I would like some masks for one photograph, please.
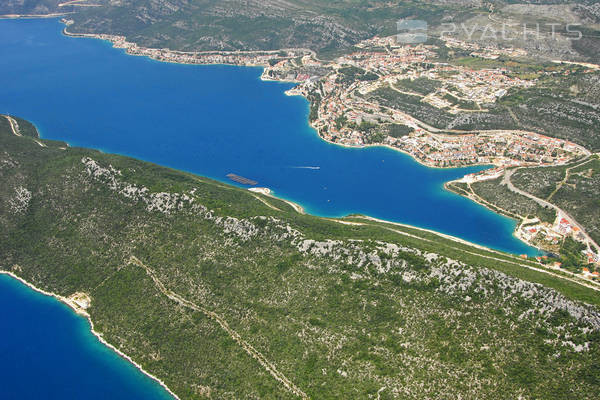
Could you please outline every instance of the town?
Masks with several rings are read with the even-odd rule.
[[[387,146],[412,156],[416,161],[430,167],[449,168],[479,165],[494,166],[477,174],[470,174],[455,182],[472,183],[502,177],[508,169],[517,167],[563,165],[591,154],[587,149],[572,142],[528,131],[507,129],[471,130],[436,127],[418,118],[400,105],[388,104],[372,94],[386,90],[394,96],[402,97],[427,110],[452,115],[487,112],[486,107],[503,97],[513,88],[530,88],[537,80],[514,76],[505,68],[475,68],[436,61],[436,46],[423,44],[412,46],[400,44],[392,37],[368,39],[356,45],[356,51],[332,60],[319,60],[313,51],[306,49],[287,49],[272,51],[189,52],[144,48],[127,41],[125,37],[112,35],[71,34],[64,28],[67,35],[98,38],[112,42],[114,47],[124,49],[128,54],[149,57],[158,61],[192,64],[221,64],[264,67],[261,79],[298,83],[285,94],[303,96],[311,102],[310,124],[324,140],[340,145],[356,147],[373,146]],[[516,236],[533,246],[550,251],[557,250],[567,237],[585,245],[584,254],[590,264],[600,268],[600,250],[573,219],[560,210],[553,224],[523,217],[515,232]],[[522,49],[483,48],[448,37],[444,44],[450,48],[466,51],[475,59],[495,60],[501,57],[520,57],[526,55]],[[538,256],[538,261],[546,267],[560,269],[560,263]],[[600,273],[584,268],[582,275],[585,279],[598,280]],[[467,196],[487,206],[475,196]],[[68,27],[71,21],[64,21]]]

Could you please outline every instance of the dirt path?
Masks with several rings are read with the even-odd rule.
[[[102,5],[100,4],[87,4],[86,2],[90,0],[71,0],[63,3],[58,4],[58,7],[72,6],[89,7],[102,7]]]
[[[22,135],[20,132],[20,130],[17,121],[15,120],[11,117],[7,115],[4,115],[5,119],[6,118],[10,125],[12,131],[14,135],[21,137]]]
[[[271,190],[268,188],[249,188],[248,190],[254,193],[258,193],[286,203],[291,206],[294,210],[300,214],[305,214],[304,208],[298,204],[291,201],[280,198],[272,194]],[[270,207],[280,211],[282,211],[274,206],[267,204]],[[259,198],[259,200],[264,201]]]
[[[500,262],[507,263],[539,272],[583,286],[596,291],[600,291],[600,286],[594,284],[583,282],[577,274],[567,271],[560,271],[572,276],[572,278],[562,275],[543,268],[540,268],[510,260],[486,255],[452,246],[447,246],[450,248],[457,251],[492,260]],[[379,226],[384,229],[405,236],[418,239],[426,242],[435,243],[433,240],[428,239],[392,228],[383,226]],[[488,251],[496,253],[496,250],[486,249]],[[375,225],[367,224],[373,226]]]
[[[167,289],[161,281],[157,277],[154,271],[132,255],[130,258],[131,263],[144,269],[154,282],[160,292],[170,299],[185,307],[202,313],[219,324],[223,330],[225,330],[234,341],[239,345],[253,358],[258,361],[263,368],[289,391],[301,398],[308,399],[307,395],[282,373],[256,349],[242,338],[236,331],[232,329],[224,319],[216,313],[194,303]]]
[[[546,200],[550,201],[555,194],[559,191],[568,180],[570,175],[569,175],[571,170],[575,168],[585,164],[592,160],[590,156],[586,156],[582,161],[584,162],[578,163],[570,167],[565,170],[565,176],[563,180],[558,184],[552,193],[548,196]]]

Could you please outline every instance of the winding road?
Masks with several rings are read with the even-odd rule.
[[[584,236],[586,240],[588,245],[588,249],[593,245],[596,249],[600,249],[600,246],[590,237],[582,226],[569,214],[557,206],[543,199],[537,197],[514,186],[511,180],[512,175],[518,170],[523,168],[517,168],[515,169],[510,169],[505,172],[502,182],[504,184],[513,192],[519,194],[528,198],[534,201],[538,204],[543,207],[554,209],[558,215],[562,214],[570,220],[574,226],[576,226]]]

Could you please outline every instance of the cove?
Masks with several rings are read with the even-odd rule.
[[[221,66],[197,66],[162,63],[142,57],[129,56],[102,40],[65,37],[61,32],[63,26],[58,20],[0,20],[0,113],[12,114],[34,121],[43,138],[62,140],[73,146],[81,146],[130,156],[230,183],[225,175],[234,173],[259,181],[259,186],[270,187],[276,195],[300,203],[311,214],[334,217],[357,213],[434,230],[493,248],[517,254],[538,252],[511,235],[517,223],[442,188],[445,182],[482,169],[478,167],[442,170],[424,167],[408,156],[390,149],[378,147],[359,149],[342,147],[324,142],[308,124],[309,105],[305,99],[283,94],[292,84],[260,81],[261,68]]]
[[[133,399],[166,400],[172,398],[161,386],[100,342],[91,332],[88,321],[77,315],[68,307],[54,298],[37,292],[10,276],[0,274],[0,374],[1,398],[6,399],[111,399],[118,400]]]

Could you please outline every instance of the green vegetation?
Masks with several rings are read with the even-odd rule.
[[[567,237],[563,243],[561,247],[560,253],[560,257],[561,267],[572,272],[580,273],[583,267],[589,264],[582,253],[583,250],[585,250],[585,245],[576,241],[569,237]]]
[[[378,80],[379,76],[371,72],[366,71],[360,68],[352,66],[347,67],[343,67],[338,70],[339,75],[337,79],[337,83],[351,84],[357,81],[371,81]]]
[[[392,108],[400,110],[407,113],[421,121],[434,126],[438,128],[443,129],[451,123],[456,117],[447,112],[422,101],[421,96],[412,95],[401,93],[390,87],[383,87],[368,93],[367,100],[375,101],[379,104]]]
[[[475,11],[472,7],[449,4],[426,3],[415,0],[405,0],[393,3],[381,0],[366,1],[354,0],[328,1],[320,0],[303,0],[247,2],[238,0],[222,0],[218,2],[201,0],[182,0],[175,3],[164,0],[146,0],[118,3],[106,0],[97,0],[103,7],[61,7],[61,11],[75,11],[68,17],[74,19],[75,23],[71,28],[74,32],[99,32],[113,34],[124,34],[131,40],[147,47],[166,47],[179,50],[212,50],[310,48],[318,52],[321,58],[334,58],[352,49],[355,44],[376,34],[391,35],[396,33],[396,21],[402,18],[414,18],[427,20],[431,25],[439,24],[444,16],[451,12],[457,19],[466,18]],[[51,0],[33,0],[31,3]]]
[[[524,218],[528,217],[530,218],[537,217],[543,222],[553,223],[556,218],[556,211],[543,207],[531,199],[512,191],[505,185],[501,184],[502,178],[494,179],[475,183],[471,185],[473,192],[485,200],[503,210],[509,211],[513,216],[517,215]]]
[[[413,132],[414,130],[413,128],[405,125],[399,124],[390,124],[386,126],[387,132],[388,135],[395,138],[399,138],[405,136],[406,136]]]
[[[249,345],[309,398],[379,398],[505,398],[507,393],[520,393],[531,398],[595,398],[600,387],[600,371],[596,366],[600,351],[600,299],[596,292],[573,282],[526,268],[536,264],[510,255],[474,247],[419,229],[370,221],[355,215],[344,219],[348,224],[296,213],[287,203],[193,175],[120,156],[77,148],[41,147],[30,138],[14,136],[0,117],[0,224],[0,265],[42,288],[67,296],[75,292],[87,292],[92,300],[89,315],[105,338],[164,381],[180,398],[296,398],[243,347]],[[186,306],[171,299],[165,294],[174,293],[188,302]],[[242,339],[234,339],[219,321],[223,321]]]
[[[600,242],[600,158],[596,155],[588,159],[564,166],[548,168],[532,168],[520,169],[514,174],[512,179],[515,186],[536,196],[550,201],[573,216],[584,228],[596,243]]]
[[[423,95],[427,95],[434,92],[438,90],[442,85],[441,81],[431,79],[424,77],[414,79],[406,79],[400,80],[396,82],[395,87],[401,90],[406,91],[417,93]]]
[[[524,129],[575,142],[593,151],[600,150],[600,135],[596,127],[600,124],[599,104],[600,94],[600,72],[585,72],[578,70],[560,73],[560,68],[557,73],[539,80],[534,87],[527,89],[514,90],[499,101],[499,106],[509,107],[514,113],[518,121],[519,128]],[[492,112],[502,111],[500,107]]]
[[[551,64],[540,62],[517,60],[506,57],[500,57],[496,59],[490,59],[472,56],[454,59],[452,62],[454,64],[467,67],[474,69],[489,69],[504,68],[508,70],[508,75],[518,77],[522,79],[534,79],[542,76],[542,72],[550,68],[559,68],[555,64]]]
[[[17,122],[19,127],[19,131],[21,135],[34,138],[39,138],[38,132],[36,127],[30,122],[26,120],[17,117],[13,117]],[[2,122],[6,122],[4,118],[2,118]]]
[[[467,100],[461,99],[449,93],[448,93],[443,96],[443,99],[447,100],[449,102],[454,106],[454,105],[458,105],[460,109],[467,110],[479,110],[479,108],[476,102],[469,100]]]

